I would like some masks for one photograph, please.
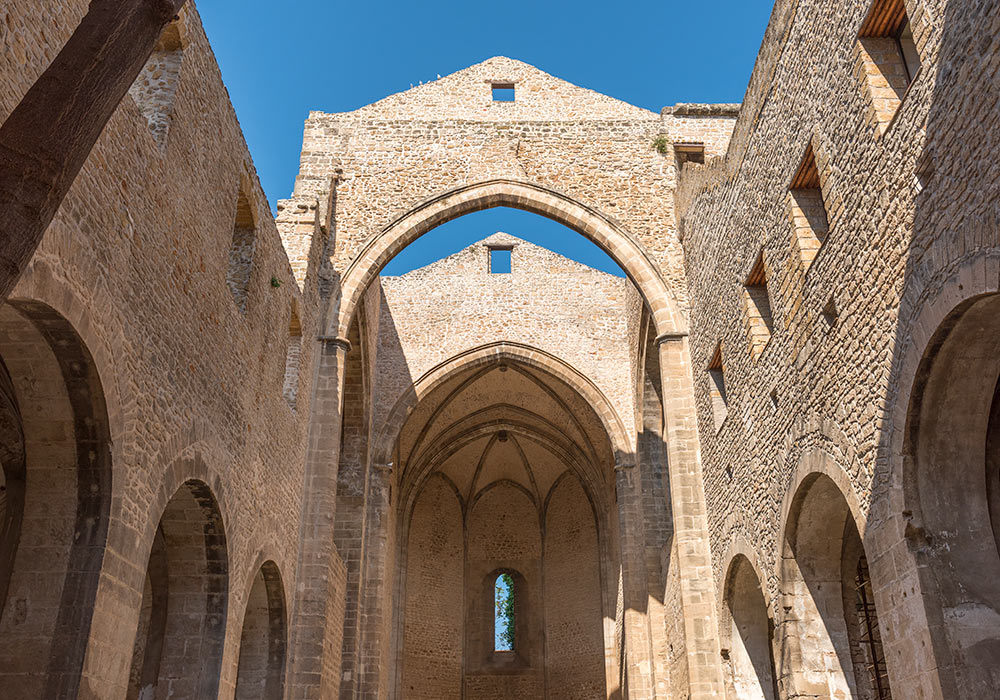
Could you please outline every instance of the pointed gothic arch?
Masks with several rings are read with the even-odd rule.
[[[326,326],[329,335],[345,339],[362,295],[388,261],[416,239],[440,225],[468,213],[504,206],[528,211],[554,220],[576,231],[603,249],[623,270],[636,287],[650,310],[659,334],[682,335],[686,333],[686,322],[677,305],[675,295],[661,275],[659,268],[636,238],[610,217],[556,190],[533,183],[509,179],[496,179],[452,189],[425,200],[398,218],[368,240],[347,266],[342,278],[340,305],[332,307]]]

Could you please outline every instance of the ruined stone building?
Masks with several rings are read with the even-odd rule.
[[[742,105],[679,104],[656,114],[572,85],[516,60],[498,57],[351,112],[309,114],[294,193],[271,213],[193,3],[188,3],[113,116],[13,294],[0,308],[0,696],[5,700],[325,699],[940,700],[1000,698],[1000,2],[989,0],[778,0]],[[556,220],[603,248],[625,273],[608,275],[524,241],[517,231],[489,231],[465,250],[401,276],[381,276],[384,265],[417,238],[451,219],[493,207],[513,207]],[[87,0],[15,0],[0,7],[0,122],[15,107],[87,11]],[[500,582],[505,593],[506,642],[496,636]]]

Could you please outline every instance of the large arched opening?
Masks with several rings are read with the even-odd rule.
[[[864,545],[852,509],[844,492],[834,479],[824,473],[811,472],[800,481],[791,499],[785,527],[781,565],[782,620],[780,677],[790,697],[811,696],[833,700],[837,698],[891,700],[888,665],[882,641],[882,624],[879,618]]]
[[[284,588],[277,564],[270,560],[263,563],[254,576],[247,600],[241,636],[236,688],[235,700],[279,700],[283,699],[286,644],[286,616]]]
[[[402,606],[394,627],[398,663],[395,698],[479,698],[518,692],[545,698],[608,698],[617,675],[613,651],[618,582],[615,567],[615,442],[625,438],[607,400],[557,359],[527,348],[500,344],[474,350],[419,379],[411,395],[401,399],[393,415],[408,415],[399,427],[384,431],[376,450],[388,446],[398,472],[397,540],[399,568],[396,597]],[[497,649],[496,580],[504,572],[512,579],[514,628],[510,649]]]
[[[775,672],[773,651],[774,627],[762,587],[753,564],[745,555],[740,554],[733,558],[725,578],[725,611],[728,615],[728,630],[724,626],[723,635],[728,638],[728,654],[733,692],[738,700],[778,700],[777,680]]]
[[[402,631],[396,624],[401,588],[384,585],[407,565],[402,526],[414,504],[401,509],[408,492],[402,484],[404,463],[427,458],[426,445],[404,458],[384,440],[386,426],[403,431],[389,412],[398,396],[415,400],[408,387],[433,366],[491,341],[522,342],[555,356],[572,347],[568,366],[582,367],[582,376],[597,377],[622,370],[612,381],[610,412],[627,418],[622,439],[615,439],[597,480],[576,473],[595,470],[573,450],[593,455],[596,442],[567,445],[564,450],[575,462],[574,474],[600,520],[610,515],[596,502],[612,493],[616,517],[596,529],[604,561],[619,569],[613,583],[601,573],[602,605],[620,595],[598,634],[606,639],[601,693],[651,693],[665,674],[703,673],[721,687],[713,604],[671,620],[665,611],[703,595],[694,579],[680,572],[710,565],[698,450],[691,367],[684,320],[659,266],[630,233],[610,218],[554,190],[524,182],[495,180],[452,190],[423,202],[362,244],[347,237],[338,240],[334,261],[342,292],[330,304],[319,362],[314,435],[341,438],[317,441],[310,460],[310,478],[324,485],[323,464],[339,464],[333,487],[310,491],[306,514],[307,550],[326,551],[344,561],[346,580],[340,683],[341,694],[388,692],[403,688]],[[401,314],[386,310],[388,291],[398,285],[378,276],[388,261],[406,246],[438,226],[468,214],[502,206],[552,219],[597,244],[625,273],[613,285],[581,280],[579,266],[556,261],[527,269],[564,272],[545,280],[553,303],[546,306],[522,278],[522,297],[504,296],[500,279],[476,280],[451,292],[443,279],[427,281],[442,268],[432,264],[416,276],[433,294],[412,294],[414,307]],[[538,249],[521,241],[497,241],[486,230],[477,247],[493,250],[518,246],[513,262],[526,259],[517,252]],[[401,329],[395,323],[421,314],[452,318],[434,329]],[[523,424],[523,395],[504,406],[507,436]],[[452,278],[465,280],[470,269],[491,278],[481,254],[469,250],[464,258],[471,266],[456,268]],[[303,596],[320,602],[323,582],[318,580],[302,588]],[[676,637],[665,663],[654,662],[652,655],[666,656],[667,636]],[[492,325],[483,310],[493,304],[502,312]],[[604,404],[594,400],[586,410],[604,417]],[[488,299],[479,310],[453,302]],[[549,324],[550,332],[527,317],[536,312]],[[620,429],[601,426],[606,444]],[[670,485],[676,474],[683,497],[676,497]],[[331,526],[320,522],[330,511],[337,513]],[[297,617],[293,635],[310,622]],[[606,353],[607,343],[616,344],[614,359]],[[675,541],[674,519],[684,528]],[[485,414],[477,409],[467,416],[471,421]],[[546,494],[535,493],[538,508]],[[435,309],[426,303],[441,298]]]
[[[1000,459],[1000,295],[988,294],[965,300],[942,321],[930,341],[919,366],[911,394],[904,448],[906,507],[912,521],[906,532],[927,564],[921,566],[923,597],[938,658],[946,660],[941,671],[967,697],[991,694],[1000,683]]]
[[[91,626],[107,535],[111,497],[111,439],[103,388],[91,353],[69,322],[49,306],[33,301],[12,301],[0,306],[0,430],[4,431],[0,457],[0,685],[17,697],[77,697]]]
[[[229,561],[226,533],[219,505],[210,487],[201,480],[191,479],[180,486],[167,503],[154,535],[149,556],[129,679],[128,700],[152,700],[156,698],[209,698],[218,695],[228,605]]]
[[[345,338],[363,294],[389,260],[415,240],[438,226],[463,215],[496,207],[508,207],[525,210],[554,220],[574,230],[600,247],[619,265],[639,291],[651,313],[658,334],[682,333],[687,325],[676,304],[675,296],[665,281],[658,266],[634,236],[610,218],[586,205],[553,189],[532,183],[506,179],[498,179],[457,188],[427,199],[371,237],[357,250],[346,249],[338,252],[337,260],[344,268],[341,283],[341,300],[326,323],[329,334]]]

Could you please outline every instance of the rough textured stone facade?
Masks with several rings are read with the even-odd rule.
[[[95,148],[0,317],[0,691],[3,698],[477,699],[496,698],[942,700],[993,697],[1000,691],[1000,165],[1000,7],[994,0],[778,0],[742,105],[679,104],[653,114],[501,56],[346,114],[310,114],[294,193],[271,215],[193,4],[171,25]],[[506,233],[494,233],[454,255],[399,277],[379,277],[385,263],[416,238],[452,218],[497,205],[519,208],[560,221],[604,248],[627,276],[603,274]],[[86,0],[53,4],[19,0],[0,10],[0,120],[9,115],[88,9]],[[514,649],[494,647],[494,586],[500,573],[515,581]],[[511,273],[490,269],[497,251],[510,252]]]

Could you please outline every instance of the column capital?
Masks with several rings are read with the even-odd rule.
[[[670,342],[681,342],[690,335],[685,331],[681,332],[670,332],[662,334],[656,337],[655,341],[658,346]]]
[[[330,344],[339,349],[342,349],[345,353],[351,350],[352,346],[349,340],[345,338],[337,336],[320,336],[316,339],[325,344]]]

